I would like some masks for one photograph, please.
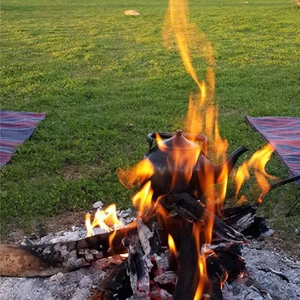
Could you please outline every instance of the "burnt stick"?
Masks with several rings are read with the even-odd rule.
[[[207,212],[202,204],[195,200],[192,196],[187,193],[180,193],[178,194],[170,194],[164,197],[160,201],[160,203],[166,210],[171,211],[173,210],[184,219],[192,222],[196,222],[202,219],[206,219],[212,217],[214,218],[214,233],[222,238],[227,241],[234,242],[247,242],[246,238],[242,234],[226,223],[217,216],[211,216],[211,213]]]

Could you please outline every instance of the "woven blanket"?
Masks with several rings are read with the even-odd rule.
[[[0,110],[0,165],[7,164],[10,160],[16,148],[16,147],[20,146],[23,142],[33,134],[35,128],[39,122],[45,118],[45,113],[16,112],[12,111],[6,111]]]
[[[300,118],[280,117],[254,117],[246,116],[246,121],[256,130],[261,134],[264,139],[268,142],[275,148],[275,152],[283,163],[286,165],[292,176],[300,175]],[[298,186],[300,187],[300,181],[297,181]]]

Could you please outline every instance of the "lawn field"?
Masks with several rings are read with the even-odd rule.
[[[146,134],[153,131],[171,131],[183,125],[187,111],[189,92],[195,89],[195,84],[185,70],[179,55],[175,49],[168,51],[163,45],[162,30],[168,1],[90,0],[1,0],[1,109],[48,113],[46,119],[40,123],[33,136],[18,149],[11,161],[1,172],[1,227],[4,233],[8,224],[26,227],[32,219],[43,222],[44,218],[69,211],[88,210],[95,201],[100,200],[108,204],[114,202],[120,207],[129,207],[132,192],[124,189],[118,181],[116,169],[132,165],[142,158],[147,149]],[[215,98],[220,106],[220,134],[229,141],[231,151],[242,144],[251,150],[242,159],[248,158],[265,144],[262,138],[244,122],[244,116],[281,116],[300,117],[300,11],[291,0],[195,0],[190,2],[190,19],[205,33],[212,44],[216,61],[216,89]],[[286,219],[284,215],[300,195],[294,183],[269,192],[260,211],[276,229],[291,233],[299,222],[299,214]],[[274,155],[267,166],[268,172],[282,179],[289,176],[287,170]],[[259,193],[255,185],[249,183],[242,189],[248,200],[254,203]],[[199,75],[203,73],[200,53],[196,54],[195,67]],[[126,9],[134,9],[142,13],[138,18],[124,15]],[[227,198],[232,199],[235,190],[230,186]]]

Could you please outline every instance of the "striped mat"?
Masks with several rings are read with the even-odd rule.
[[[300,175],[300,118],[282,117],[254,117],[246,116],[246,121],[256,130],[261,134],[264,139],[268,142],[275,148],[275,152],[283,163],[286,165],[292,176]],[[298,186],[300,187],[300,181],[297,181]]]
[[[0,110],[0,166],[7,164],[9,162],[15,151],[16,147],[20,146],[23,142],[33,134],[34,130],[38,123],[44,119],[46,114],[43,113],[20,112]]]

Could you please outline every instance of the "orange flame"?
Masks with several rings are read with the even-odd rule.
[[[197,288],[196,292],[194,296],[194,300],[198,300],[202,297],[205,285],[207,282],[208,278],[206,266],[206,258],[201,248],[201,239],[200,241],[202,222],[198,222],[193,225],[193,233],[197,250],[198,256],[198,261],[199,279]]]
[[[90,213],[86,213],[85,223],[87,231],[87,237],[94,235],[93,227],[94,228],[98,226],[98,227],[107,232],[114,230],[111,228],[121,225],[121,223],[117,217],[116,212],[116,206],[117,205],[113,204],[102,210],[97,210],[94,216],[93,222],[91,222],[91,217]]]
[[[238,169],[235,175],[236,189],[236,198],[244,181],[250,178],[250,174],[249,170],[253,168],[256,180],[259,186],[262,191],[269,189],[270,185],[267,179],[268,178],[273,180],[277,178],[269,174],[265,171],[265,167],[271,156],[274,150],[274,148],[269,144],[261,149],[255,152],[252,156],[248,161],[243,163]],[[258,200],[261,201],[261,199]]]
[[[218,123],[218,106],[214,105],[215,76],[213,70],[215,62],[211,44],[203,33],[197,31],[193,24],[188,21],[188,1],[182,0],[169,0],[169,6],[166,16],[164,36],[167,46],[170,46],[170,35],[173,34],[185,68],[195,82],[199,90],[198,94],[191,94],[189,100],[189,105],[187,119],[185,125],[185,130],[195,135],[200,134],[207,135],[211,149],[210,154],[215,156],[209,158],[216,161],[225,160],[228,147],[227,141],[221,138]],[[205,219],[204,239],[203,244],[211,242],[214,220],[213,216],[217,206],[221,206],[226,196],[228,179],[228,171],[226,163],[220,171],[219,178],[216,179],[212,168],[204,164],[204,178],[199,178],[199,183],[205,195],[205,208],[208,213]],[[205,255],[200,251],[200,225],[194,224],[194,233],[198,254],[198,266],[200,274],[200,278],[197,290],[194,299],[200,299],[203,293],[204,284],[207,280]],[[205,80],[199,80],[192,63],[193,57],[199,58],[199,52],[204,59],[208,67]],[[181,155],[179,164],[187,164],[186,159],[193,166],[194,160],[189,157],[185,159]],[[174,159],[178,164],[176,153]],[[186,179],[190,179],[188,173]],[[198,49],[194,49],[196,44]],[[197,162],[199,152],[196,157]],[[217,180],[218,184],[214,184]]]
[[[113,251],[113,241],[115,237],[116,233],[116,230],[114,230],[114,231],[109,237],[109,246]]]
[[[173,238],[169,233],[168,236],[168,243],[169,249],[173,256],[176,257],[177,251],[175,243]]]
[[[147,181],[139,191],[132,199],[133,205],[136,207],[138,207],[139,213],[141,215],[148,211],[151,207],[152,201],[153,191],[151,187],[151,181]]]
[[[154,167],[150,160],[147,158],[145,158],[142,160],[136,165],[130,168],[126,169],[119,169],[118,172],[118,177],[123,186],[127,188],[131,188],[137,184],[141,184],[145,181],[149,179],[154,173]]]

